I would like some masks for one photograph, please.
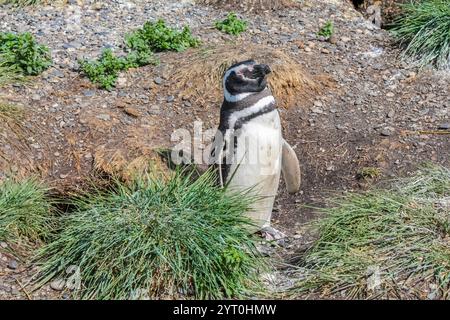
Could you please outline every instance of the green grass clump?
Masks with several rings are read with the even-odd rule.
[[[256,281],[256,271],[265,265],[255,250],[254,240],[247,232],[249,221],[243,215],[252,200],[242,194],[226,195],[222,188],[215,186],[213,175],[209,172],[194,181],[188,176],[178,173],[172,177],[163,179],[148,176],[139,178],[132,186],[118,185],[115,191],[92,194],[75,203],[76,210],[64,218],[62,231],[55,240],[42,248],[38,256],[42,264],[41,284],[55,277],[64,276],[64,272],[71,264],[79,267],[83,287],[78,293],[81,299],[129,299],[133,297],[176,297],[184,293],[185,297],[206,298],[218,298],[239,296],[249,290]]]
[[[317,34],[319,36],[321,36],[327,39],[329,39],[334,33],[334,26],[332,21],[327,21],[325,25],[321,27],[321,28]]]
[[[0,183],[0,239],[9,243],[22,244],[39,243],[48,239],[53,231],[54,221],[51,204],[46,196],[47,189],[32,179],[18,182],[8,179]]]
[[[0,32],[0,54],[2,58],[2,64],[6,67],[10,67],[17,68],[23,75],[37,75],[46,70],[52,63],[52,61],[49,50],[46,46],[38,44],[30,33],[25,33],[17,34],[6,32]]]
[[[439,292],[439,297],[449,298],[450,281],[450,169],[439,167],[427,166],[414,176],[400,181],[389,190],[375,190],[362,194],[349,194],[336,200],[333,207],[322,209],[326,216],[317,223],[319,237],[315,244],[300,257],[299,269],[301,276],[294,291],[298,294],[310,293],[337,297],[358,298],[426,298],[429,284],[434,284]]]
[[[94,83],[110,91],[115,85],[120,72],[131,68],[140,66],[141,60],[137,60],[137,57],[133,56],[129,56],[119,57],[115,55],[111,49],[105,49],[98,60],[83,60],[79,62],[81,71]]]
[[[240,20],[234,12],[232,12],[228,14],[228,15],[224,20],[220,21],[216,21],[215,24],[216,29],[225,33],[233,35],[238,35],[246,30],[247,26],[247,22],[243,20]]]
[[[412,2],[403,5],[403,14],[396,19],[393,24],[392,33],[399,43],[404,49],[402,56],[406,61],[411,61],[420,68],[429,65],[433,65],[440,69],[450,68],[450,5],[448,0],[425,0]]]
[[[191,47],[196,47],[200,44],[199,40],[192,36],[191,32],[188,26],[185,26],[181,31],[168,27],[165,23],[165,21],[161,19],[153,23],[149,21],[144,24],[143,28],[136,30],[126,36],[125,42],[127,46],[131,51],[144,52],[179,51],[177,52],[183,51]]]

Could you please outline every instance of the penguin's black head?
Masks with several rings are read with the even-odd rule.
[[[270,66],[263,64],[258,64],[253,60],[248,60],[236,64],[230,67],[225,73],[223,83],[225,92],[231,95],[235,95],[245,93],[250,93],[259,92],[265,89],[267,85],[267,81],[266,77],[271,71]]]

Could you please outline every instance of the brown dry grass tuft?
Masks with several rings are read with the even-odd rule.
[[[294,0],[232,0],[196,0],[196,3],[201,4],[217,6],[224,7],[228,9],[242,10],[249,12],[258,12],[274,10],[279,10],[285,8],[290,8],[300,5]]]
[[[24,177],[37,168],[36,167],[34,162],[30,155],[30,148],[27,139],[29,133],[27,128],[23,127],[23,122],[25,119],[25,111],[22,107],[12,104],[0,101],[0,173],[12,172],[17,177]]]
[[[320,86],[318,82],[302,68],[300,64],[287,54],[279,50],[264,46],[232,45],[222,45],[220,46],[202,48],[183,53],[183,61],[177,55],[173,56],[173,61],[168,61],[170,65],[170,71],[171,86],[180,92],[181,97],[197,102],[203,103],[208,100],[220,101],[223,95],[222,90],[222,77],[227,68],[237,62],[252,58],[259,62],[270,65],[272,72],[269,76],[269,85],[280,106],[287,108],[300,99],[308,99],[318,92]]]
[[[161,174],[161,177],[167,177],[169,173],[167,166],[162,161],[158,154],[154,151],[134,150],[134,151],[118,149],[109,149],[102,146],[96,149],[94,156],[94,168],[98,173],[102,173],[128,183],[133,181],[140,176],[151,173]]]

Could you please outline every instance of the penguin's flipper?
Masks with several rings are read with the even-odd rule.
[[[290,193],[295,193],[299,191],[301,182],[301,174],[299,162],[295,152],[289,144],[283,139],[282,152],[282,169],[283,177],[285,181],[287,190]]]
[[[224,187],[223,170],[222,166],[223,166],[222,160],[224,155],[224,142],[221,136],[216,135],[221,134],[219,130],[218,130],[215,137],[213,139],[210,152],[209,164],[215,167],[217,175],[218,180],[218,184],[222,187]]]

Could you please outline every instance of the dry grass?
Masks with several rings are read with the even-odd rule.
[[[94,156],[94,168],[98,173],[107,175],[119,179],[120,181],[129,182],[133,181],[137,177],[142,176],[151,172],[159,172],[163,176],[168,174],[168,168],[161,160],[159,156],[155,151],[143,150],[142,149],[133,151],[131,150],[109,149],[102,146],[96,149]]]
[[[196,3],[224,7],[230,9],[241,10],[251,12],[258,12],[274,10],[279,10],[285,8],[291,8],[296,6],[299,4],[293,0],[237,0],[196,0]]]
[[[183,98],[202,103],[206,100],[220,101],[223,95],[222,90],[222,77],[227,68],[237,62],[249,59],[254,59],[259,62],[270,65],[272,72],[269,78],[269,84],[281,107],[289,107],[300,99],[306,99],[318,92],[319,83],[303,69],[301,65],[288,55],[281,51],[269,47],[261,46],[235,45],[222,45],[220,46],[202,48],[183,53],[182,61],[177,55],[167,59],[170,66],[170,78],[172,87],[178,90]]]
[[[16,177],[21,178],[25,177],[36,170],[36,164],[33,159],[31,150],[28,139],[31,134],[31,130],[23,125],[27,120],[30,115],[26,111],[23,107],[16,105],[0,101],[0,172],[12,172]]]

